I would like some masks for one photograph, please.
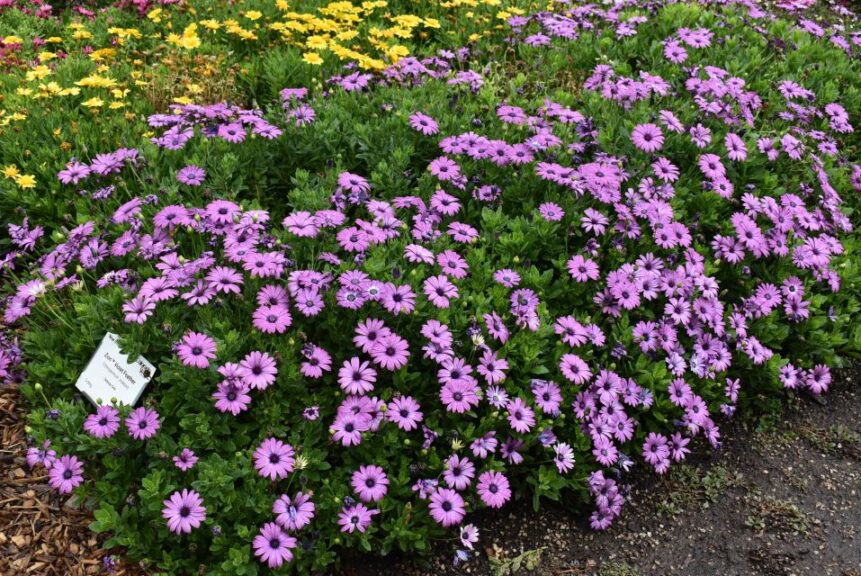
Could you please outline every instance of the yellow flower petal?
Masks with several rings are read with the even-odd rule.
[[[312,52],[307,53],[303,54],[303,59],[306,63],[314,65],[320,65],[323,63],[323,59],[318,53]]]

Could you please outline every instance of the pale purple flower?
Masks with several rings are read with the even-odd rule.
[[[373,465],[362,466],[352,474],[351,484],[355,492],[363,502],[376,502],[381,500],[387,492],[389,481],[387,476],[381,467]]]
[[[86,419],[83,425],[83,429],[90,435],[100,439],[112,437],[116,433],[120,426],[119,410],[111,406],[98,406],[95,414],[90,414]]]
[[[156,434],[160,427],[160,422],[158,413],[154,410],[143,407],[139,407],[131,412],[125,420],[125,425],[130,436],[135,439],[140,440],[148,439]]]
[[[465,515],[464,499],[455,491],[447,488],[438,488],[430,497],[429,510],[432,517],[435,521],[445,527],[459,524],[463,519]]]
[[[75,456],[65,455],[54,460],[48,471],[49,484],[61,494],[65,494],[69,493],[83,481],[83,465]]]
[[[203,500],[197,492],[193,490],[183,489],[182,492],[176,491],[168,499],[163,501],[164,507],[161,515],[167,520],[168,529],[177,534],[187,534],[199,526],[206,518],[206,510],[203,504]]]
[[[295,452],[292,446],[274,438],[268,438],[262,442],[260,446],[254,451],[254,461],[255,467],[260,475],[273,480],[286,478],[289,473],[293,471],[295,459],[294,458]]]
[[[268,522],[261,528],[260,533],[253,539],[253,546],[255,555],[263,562],[273,569],[282,566],[284,562],[291,562],[293,558],[291,550],[295,548],[297,544],[296,538],[289,536],[276,522]]]

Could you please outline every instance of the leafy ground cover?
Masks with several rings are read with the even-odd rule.
[[[604,531],[621,514],[630,478],[673,471],[698,442],[721,446],[721,425],[737,413],[773,408],[792,390],[820,396],[831,385],[831,369],[860,350],[857,238],[852,229],[861,177],[853,122],[861,106],[854,16],[844,9],[806,13],[797,5],[657,3],[533,6],[454,2],[413,13],[410,3],[336,3],[325,7],[186,4],[124,6],[38,18],[13,5],[1,17],[30,36],[10,42],[9,111],[2,152],[40,170],[9,163],[1,199],[11,215],[4,266],[7,282],[0,375],[17,380],[31,406],[29,463],[61,493],[74,492],[96,510],[93,528],[154,572],[242,574],[325,569],[349,550],[425,552],[431,540],[451,539],[456,565],[468,560],[480,541],[470,513],[503,507],[513,498],[561,500],[591,509],[591,528]],[[96,410],[76,392],[74,382],[107,331],[119,334],[124,351],[153,360],[159,370],[138,408],[101,398]],[[52,29],[74,56],[32,52]],[[777,506],[763,498],[754,526]],[[67,147],[47,145],[75,126]],[[57,108],[54,97],[79,102],[79,108]]]

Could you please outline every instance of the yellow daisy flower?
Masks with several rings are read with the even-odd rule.
[[[320,65],[323,63],[323,59],[318,53],[314,52],[308,52],[303,55],[303,60],[307,63],[313,65]]]
[[[25,189],[33,189],[36,185],[36,178],[32,175],[25,174],[19,176],[15,178],[15,181],[20,188]]]

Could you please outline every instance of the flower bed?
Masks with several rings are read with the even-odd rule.
[[[0,212],[21,208],[44,222],[62,221],[65,211],[63,191],[54,184],[53,173],[71,157],[89,158],[98,153],[139,142],[143,118],[170,105],[228,100],[245,105],[267,101],[288,82],[311,86],[348,65],[367,71],[378,71],[406,56],[425,53],[429,46],[454,45],[486,37],[508,16],[522,11],[500,0],[428,2],[415,14],[416,4],[396,1],[352,2],[260,1],[219,2],[187,0],[88,2],[65,7],[21,0],[0,1],[0,97],[0,163],[5,169],[0,185]],[[52,202],[44,202],[44,190],[55,192]]]
[[[77,226],[51,235],[55,244],[34,262],[4,309],[5,321],[27,327],[20,349],[9,340],[1,357],[26,362],[28,398],[33,402],[31,464],[48,466],[52,484],[63,494],[75,489],[97,508],[94,528],[166,573],[254,574],[287,566],[302,572],[336,563],[341,549],[423,551],[431,538],[453,538],[458,562],[466,560],[480,538],[468,514],[502,506],[516,496],[589,503],[592,527],[605,530],[621,512],[628,474],[663,473],[699,440],[720,446],[720,422],[742,408],[774,402],[788,389],[823,394],[840,354],[859,350],[856,239],[850,219],[861,182],[853,120],[859,112],[856,34],[803,19],[793,25],[753,6],[631,5],[614,9],[588,7],[509,18],[506,42],[443,51],[430,58],[405,57],[378,76],[350,68],[319,87],[290,86],[264,111],[232,105],[183,105],[149,118],[150,142],[70,162],[56,177],[71,190],[81,190]],[[107,331],[119,334],[124,350],[154,362],[159,369],[140,406],[89,406],[72,385]],[[32,222],[11,229],[17,260],[25,260],[41,234]]]

